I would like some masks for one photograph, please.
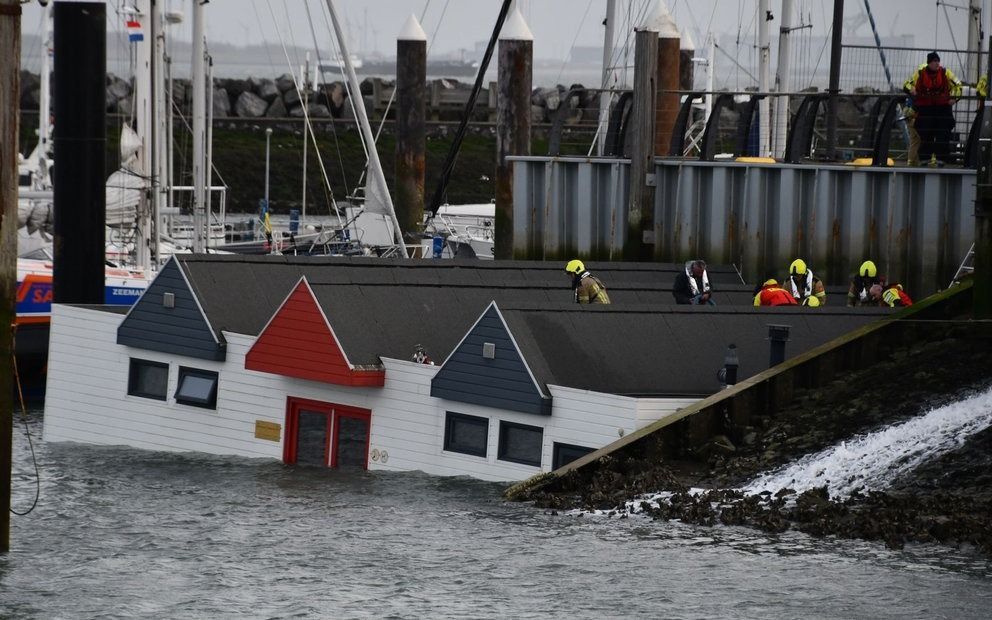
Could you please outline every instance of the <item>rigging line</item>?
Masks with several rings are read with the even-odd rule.
[[[310,130],[311,138],[313,139],[314,147],[324,182],[330,187],[330,182],[328,178],[321,154],[316,142],[307,106],[302,106],[304,122]],[[303,97],[295,70],[291,71],[294,88],[301,102],[303,101]],[[276,30],[287,63],[292,68],[291,60],[289,57],[288,51],[281,33]],[[269,0],[266,0],[267,5],[274,24],[276,19]],[[340,216],[338,213],[339,223],[340,225]]]
[[[568,56],[562,63],[555,81],[556,83],[560,83],[561,77],[568,62],[568,58],[571,54],[575,47],[576,42],[580,34],[591,7],[593,0],[589,0],[589,1],[581,19],[575,35],[569,47]]]
[[[31,513],[38,504],[40,496],[40,471],[28,422],[26,407],[16,358],[13,346],[13,339],[16,338],[16,326],[12,324],[11,329],[12,343],[11,352],[11,362],[13,369],[15,382],[19,399],[22,420],[24,424],[26,437],[27,436],[33,464],[35,472],[36,486],[35,497],[30,507],[26,510],[22,512],[18,511],[11,507],[8,511],[17,516],[25,516]]]
[[[816,62],[810,74],[810,78],[807,87],[811,87],[823,56],[823,55],[827,46],[830,41],[833,26],[831,22],[830,28],[829,26],[822,46]]]
[[[268,44],[265,39],[265,34],[261,19],[257,7],[256,0],[252,0],[251,4],[256,17],[256,20],[259,27],[259,33],[262,38],[262,44],[265,50],[266,56],[268,57],[270,70],[275,71],[275,63],[272,57],[269,45]]]

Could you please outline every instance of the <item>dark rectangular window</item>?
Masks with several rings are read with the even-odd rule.
[[[497,459],[540,467],[541,463],[543,438],[543,428],[502,421],[501,420],[498,452]]]
[[[179,403],[215,409],[217,393],[218,377],[217,372],[181,367],[175,395],[176,402]]]
[[[594,448],[585,447],[581,446],[554,442],[553,447],[553,461],[552,468],[557,469],[589,453],[594,451]]]
[[[169,364],[133,358],[130,360],[128,390],[129,395],[166,401],[168,384]]]
[[[487,453],[489,420],[487,418],[447,412],[446,416],[444,446],[445,451],[457,452],[476,456],[485,457]]]

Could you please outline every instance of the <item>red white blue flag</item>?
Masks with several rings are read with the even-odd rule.
[[[126,23],[130,43],[131,42],[143,41],[143,35],[140,22],[133,20],[128,20]]]

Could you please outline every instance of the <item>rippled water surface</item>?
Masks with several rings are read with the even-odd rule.
[[[42,477],[42,499],[33,514],[13,518],[11,554],[0,556],[0,617],[28,618],[155,617],[181,618],[246,617],[596,617],[619,616],[682,618],[987,618],[992,607],[992,564],[967,551],[924,546],[893,552],[875,543],[813,538],[797,533],[774,536],[743,528],[706,528],[634,518],[623,520],[555,515],[500,499],[501,485],[415,474],[385,474],[290,468],[275,462],[160,453],[72,444],[37,445]],[[33,496],[30,457],[22,429],[15,429],[15,508],[26,508]],[[40,435],[40,414],[34,412],[31,427]]]

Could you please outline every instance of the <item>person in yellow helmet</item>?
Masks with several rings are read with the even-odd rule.
[[[572,275],[572,286],[576,303],[585,304],[611,304],[605,285],[585,268],[583,262],[577,259],[573,259],[566,264],[565,271]]]
[[[951,133],[955,124],[951,105],[962,95],[962,83],[952,72],[941,65],[939,54],[935,51],[928,54],[925,63],[919,66],[903,85],[904,90],[913,98],[912,108],[916,111],[915,128],[920,138],[919,158],[924,162],[929,162],[932,158],[941,163],[947,163],[949,154]]]
[[[893,283],[884,286],[877,284],[871,287],[870,294],[873,304],[883,307],[902,307],[911,306],[913,302],[909,295],[905,292],[901,284],[897,283]]]
[[[790,292],[782,288],[775,279],[768,279],[757,292],[754,298],[753,304],[755,307],[762,306],[776,306],[797,305],[797,302]]]
[[[797,258],[791,264],[789,268],[789,275],[783,282],[783,288],[791,292],[798,304],[816,307],[826,304],[826,293],[822,281],[814,275],[812,270],[808,268],[804,260]],[[816,299],[816,304],[810,303],[810,299]]]
[[[870,260],[866,260],[860,266],[856,275],[852,278],[847,297],[847,304],[849,307],[862,306],[872,306],[877,304],[872,300],[870,292],[872,285],[885,285],[885,277],[878,274],[876,264]]]

